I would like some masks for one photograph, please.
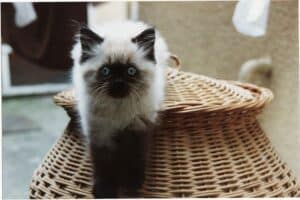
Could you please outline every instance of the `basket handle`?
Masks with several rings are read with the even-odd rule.
[[[171,54],[170,57],[170,59],[174,61],[175,65],[174,69],[175,67],[175,69],[180,70],[181,68],[181,64],[180,60],[175,54]]]

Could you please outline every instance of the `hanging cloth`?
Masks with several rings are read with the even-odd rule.
[[[1,8],[2,16],[1,21],[2,25],[1,34],[3,43],[8,43],[12,48],[14,53],[19,57],[40,66],[55,69],[63,69],[61,70],[69,69],[72,65],[72,61],[70,57],[70,51],[74,42],[73,38],[77,28],[73,25],[72,20],[85,23],[87,22],[87,10],[86,3],[33,3],[33,7],[31,11],[27,4],[25,7],[27,7],[27,14],[32,15],[22,21],[19,19],[24,13],[20,15],[20,5],[16,7],[9,3],[2,3]],[[36,19],[32,16],[36,14]]]

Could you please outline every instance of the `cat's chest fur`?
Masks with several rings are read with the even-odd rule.
[[[112,137],[121,130],[122,130],[130,126],[137,129],[143,128],[143,124],[141,124],[141,118],[145,118],[150,120],[154,122],[155,118],[156,118],[155,105],[153,102],[149,101],[149,98],[145,97],[140,99],[139,102],[132,100],[127,99],[123,100],[98,101],[94,98],[90,96],[89,101],[85,101],[84,109],[89,113],[86,120],[87,122],[87,128],[86,132],[89,132],[90,136],[93,140],[97,140],[98,145],[106,145],[110,146]]]
[[[101,102],[95,103],[93,99],[87,106],[90,114],[89,121],[90,125],[104,124],[107,125],[113,129],[120,128],[125,128],[137,115],[142,113],[140,108],[136,107],[138,106],[133,107],[130,102],[126,100],[124,101],[116,101],[109,103]]]

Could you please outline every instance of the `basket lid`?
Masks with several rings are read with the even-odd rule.
[[[162,111],[166,111],[166,110],[178,113],[198,111],[205,112],[230,111],[239,109],[243,110],[254,109],[260,109],[273,98],[272,92],[268,89],[248,84],[231,81],[218,80],[216,79],[192,73],[180,71],[175,69],[169,68],[167,78],[166,95],[164,103],[162,107]],[[74,91],[71,90],[61,92],[54,96],[54,100],[56,104],[63,107],[68,111],[75,111],[76,102],[74,96]]]

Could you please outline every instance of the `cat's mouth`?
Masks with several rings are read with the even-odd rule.
[[[128,84],[123,81],[114,81],[114,82],[110,84],[107,91],[108,95],[112,97],[113,98],[123,98],[127,97],[130,93],[130,88]]]

